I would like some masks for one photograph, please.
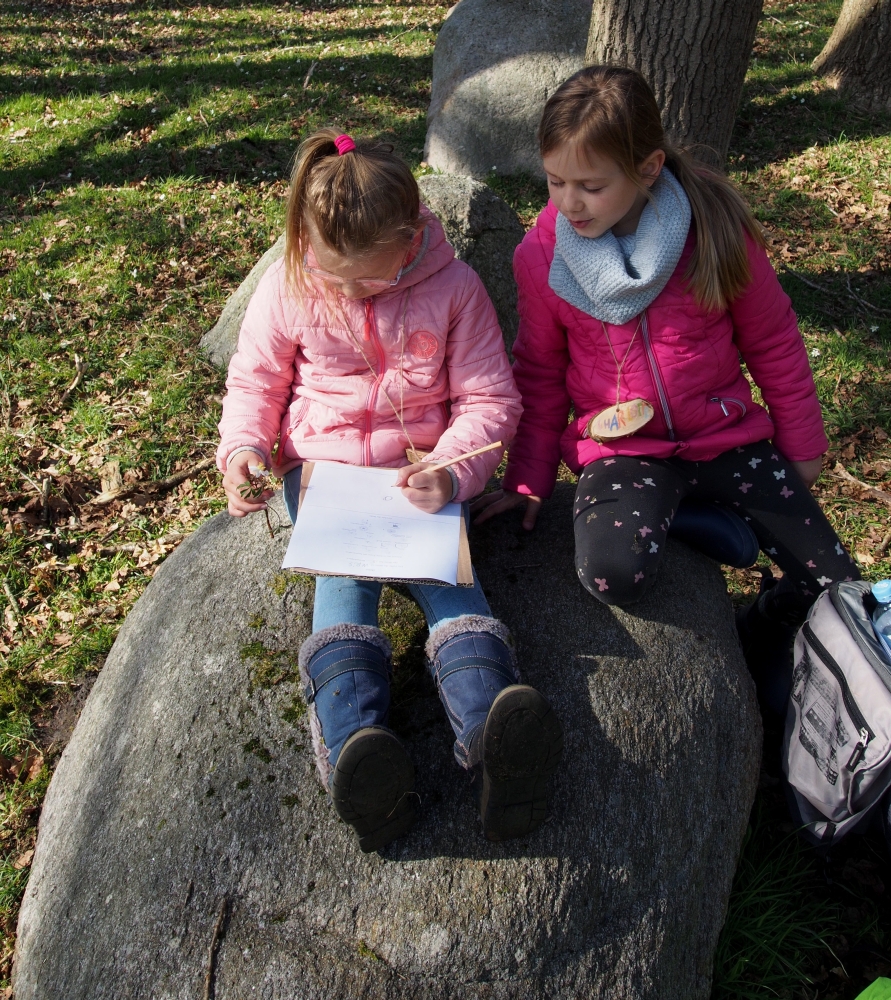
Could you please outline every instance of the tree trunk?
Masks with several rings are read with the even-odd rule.
[[[693,150],[699,158],[720,166],[724,163],[763,0],[599,0],[594,4],[586,58],[587,63],[627,65],[640,71],[654,89],[668,135],[679,144],[699,147]]]
[[[841,12],[832,34],[823,50],[814,61],[813,68],[833,86],[848,93],[859,104],[873,111],[891,111],[891,59],[888,52],[891,47],[891,0],[845,0]]]

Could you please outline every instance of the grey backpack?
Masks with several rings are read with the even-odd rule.
[[[817,599],[795,640],[792,689],[787,714],[783,750],[783,767],[788,783],[790,808],[803,836],[813,844],[826,848],[867,820],[885,791],[891,786],[891,665],[883,656],[867,610],[874,602],[867,582],[835,583]]]

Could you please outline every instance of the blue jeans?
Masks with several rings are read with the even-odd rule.
[[[316,581],[312,631],[316,632],[324,628],[345,623],[378,626],[378,604],[384,582],[318,575]],[[427,584],[407,584],[409,591],[422,610],[431,631],[448,622],[464,615],[477,615],[494,617],[474,571],[472,588]],[[297,511],[302,467],[298,466],[284,477],[284,498],[289,517],[293,524]]]

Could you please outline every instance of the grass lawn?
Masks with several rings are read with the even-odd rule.
[[[298,140],[309,130],[334,121],[346,130],[383,135],[420,172],[433,45],[448,6],[429,2],[234,3],[180,8],[154,1],[9,3],[0,12],[0,491],[3,526],[0,638],[0,989],[7,984],[18,903],[28,875],[42,796],[77,712],[127,612],[165,555],[197,524],[224,506],[217,475],[207,462],[214,450],[223,378],[195,352],[200,335],[213,324],[228,295],[281,230],[287,173]],[[891,576],[891,248],[891,118],[870,117],[839,101],[808,69],[840,9],[840,2],[788,3],[771,0],[765,6],[728,164],[772,237],[771,254],[799,314],[823,402],[832,449],[817,493],[868,578]],[[717,962],[715,997],[853,998],[876,974],[891,974],[891,906],[885,900],[891,869],[878,838],[859,838],[838,852],[831,883],[790,832],[769,754]],[[530,223],[545,195],[533,181],[492,180]],[[756,576],[740,572],[727,575],[733,594],[751,594]]]

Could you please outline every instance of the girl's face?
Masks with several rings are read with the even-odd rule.
[[[547,177],[550,196],[558,210],[582,237],[598,238],[611,229],[616,236],[629,235],[635,231],[648,198],[613,160],[589,150],[585,156],[578,145],[563,145],[543,157],[543,164]],[[663,150],[656,150],[639,165],[641,183],[648,187],[653,185],[666,159]]]
[[[375,254],[357,259],[343,256],[325,244],[318,235],[314,227],[308,224],[311,249],[306,257],[304,269],[309,275],[335,288],[348,299],[362,299],[371,297],[392,288],[399,275],[406,257],[407,247],[401,243],[383,248]]]

